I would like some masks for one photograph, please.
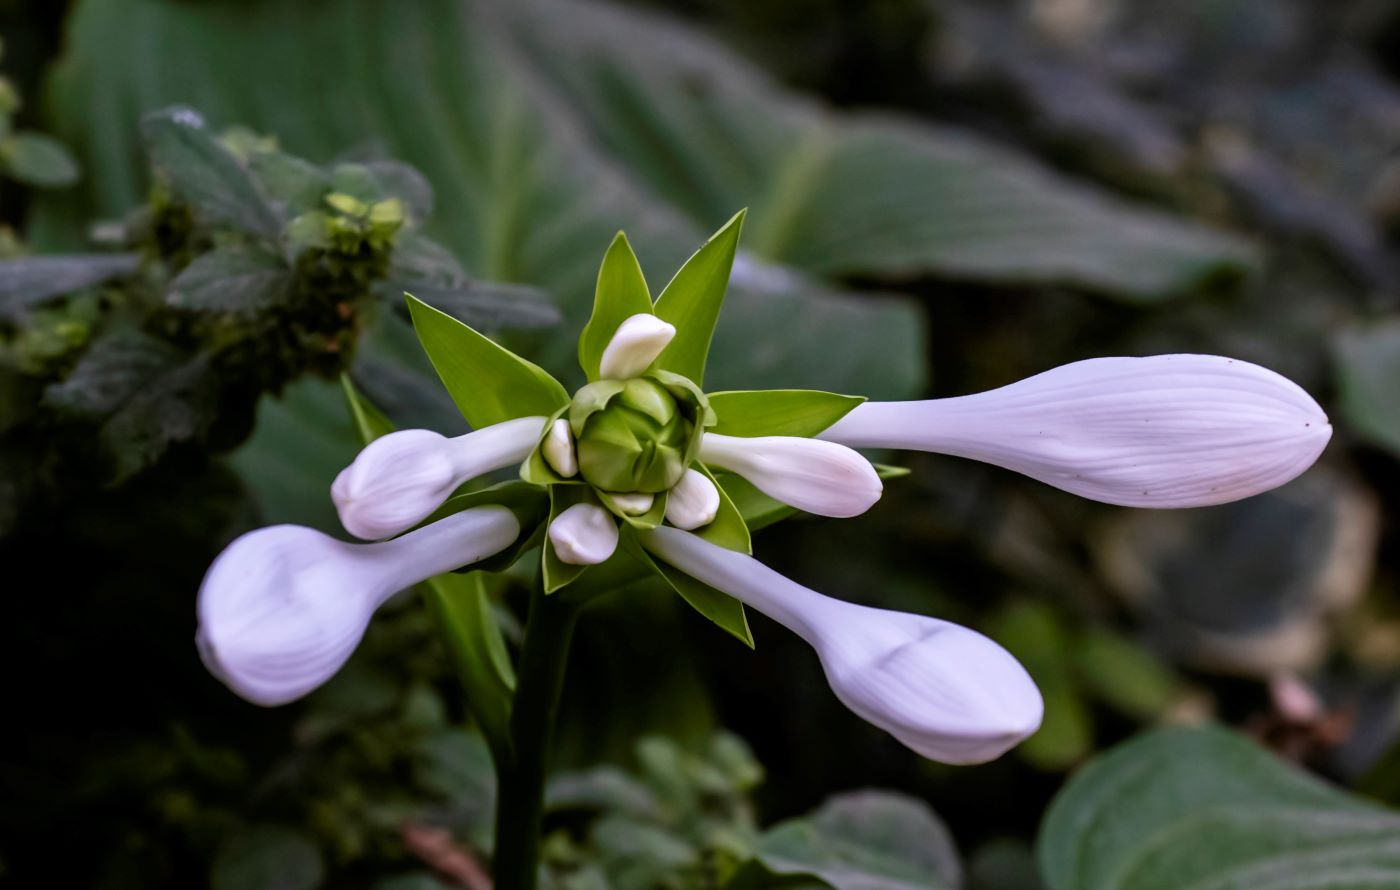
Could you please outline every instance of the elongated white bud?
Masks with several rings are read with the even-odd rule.
[[[574,565],[593,565],[602,563],[613,555],[619,540],[617,521],[613,515],[603,508],[592,503],[578,503],[564,510],[549,524],[548,533],[553,548],[560,561]]]
[[[820,437],[855,447],[903,448],[961,456],[996,464],[1090,499],[1121,505],[1160,508],[1205,506],[1239,500],[1284,484],[1306,470],[1321,453],[1333,432],[1324,411],[1303,389],[1282,376],[1254,364],[1216,356],[1185,354],[1092,359],[1065,365],[998,389],[965,397],[917,402],[865,403],[855,408]]]
[[[513,543],[521,529],[513,512],[501,506],[484,506],[457,513],[391,541],[365,545],[347,544],[304,526],[282,525],[255,530],[234,540],[212,564],[199,590],[197,645],[207,668],[241,697],[269,707],[297,699],[324,683],[345,663],[360,640],[374,611],[393,594],[434,575],[482,560]]]
[[[846,518],[864,513],[880,498],[883,487],[877,472],[868,460],[853,450],[837,443],[804,438],[776,436],[748,438],[706,433],[701,440],[700,458],[706,465],[727,470],[743,477],[765,494],[800,510],[827,517]]]
[[[1033,681],[1015,658],[990,639],[967,628],[929,617],[860,606],[827,597],[793,582],[749,556],[714,545],[690,533],[662,526],[642,534],[643,546],[669,564],[783,623],[815,648],[833,691],[848,708],[923,756],[950,764],[979,763],[994,759],[1036,731],[1043,715],[1043,701]]]
[[[606,347],[600,360],[600,378],[605,379],[630,379],[644,372],[669,344],[676,334],[674,326],[649,313],[643,313],[631,316],[623,321]]]
[[[646,513],[652,508],[655,498],[653,494],[642,492],[616,493],[610,494],[611,499],[618,509],[630,516],[639,516]]]
[[[578,465],[573,436],[569,422],[563,418],[557,418],[552,424],[542,445],[542,451],[544,459],[554,471],[564,478],[570,478],[578,474]]]
[[[689,530],[704,526],[712,522],[717,515],[720,503],[719,491],[712,481],[697,470],[687,469],[680,481],[670,490],[665,511],[666,520],[678,528]]]
[[[345,529],[360,539],[376,540],[401,533],[425,519],[464,482],[486,473],[522,462],[538,441],[545,418],[529,417],[503,422],[450,439],[428,430],[412,429],[390,433],[370,443],[335,479],[330,493]]]

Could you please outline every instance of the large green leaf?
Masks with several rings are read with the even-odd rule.
[[[729,281],[746,211],[740,211],[701,247],[674,276],[656,301],[655,314],[677,327],[677,334],[658,359],[660,367],[688,378],[702,387],[707,357]]]
[[[1348,795],[1280,761],[1243,738],[1222,729],[1174,728],[1152,732],[1099,757],[1078,773],[1050,806],[1037,846],[1042,872],[1052,890],[1341,890],[1377,890],[1400,885],[1400,813]]]
[[[594,381],[599,378],[599,367],[603,353],[622,322],[633,315],[653,313],[653,305],[644,276],[636,256],[624,233],[619,232],[605,254],[599,270],[592,313],[580,336],[578,345],[579,363],[589,380]]]
[[[536,365],[520,357],[447,314],[409,296],[408,303],[415,328],[426,352],[463,415],[473,427],[480,428],[520,417],[549,416],[569,402],[569,396],[556,380]]]
[[[755,866],[738,876],[735,887],[774,886],[774,878],[815,879],[836,890],[952,890],[961,886],[961,867],[950,833],[924,802],[892,792],[860,791],[834,796],[812,814],[778,824],[760,837],[755,856]],[[766,882],[758,876],[762,870],[772,876]]]

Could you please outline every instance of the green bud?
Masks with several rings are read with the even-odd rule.
[[[682,412],[670,392],[655,381],[643,378],[625,382],[605,381],[586,387],[577,394],[569,419],[576,435],[579,470],[585,481],[599,489],[611,492],[659,492],[668,490],[681,478],[687,465],[686,452],[695,426]]]

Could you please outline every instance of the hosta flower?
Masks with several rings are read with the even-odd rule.
[[[1306,393],[1282,377],[1250,364],[1209,356],[1098,359],[1069,365],[983,395],[920,402],[866,403],[860,397],[801,390],[704,392],[706,357],[737,244],[742,213],[701,248],[654,301],[626,238],[617,237],[602,263],[592,317],[579,338],[579,359],[588,383],[571,395],[547,373],[448,316],[409,298],[418,338],[474,432],[451,440],[423,430],[392,433],[370,443],[332,488],[345,528],[362,537],[404,536],[358,549],[303,529],[276,527],[237,540],[215,563],[200,594],[201,645],[211,669],[240,694],[260,703],[286,702],[327,678],[346,658],[376,606],[395,589],[499,551],[513,559],[542,524],[539,571],[546,594],[593,578],[619,584],[651,570],[708,618],[751,645],[744,604],[764,612],[812,644],[836,696],[854,712],[924,756],[959,764],[996,757],[1038,728],[1042,705],[1036,688],[1017,661],[987,637],[942,620],[842,603],[787,580],[752,558],[748,518],[735,502],[768,519],[787,510],[845,518],[868,511],[883,493],[880,472],[853,447],[910,448],[983,459],[1097,500],[1141,506],[1197,506],[1246,496],[1292,479],[1317,457],[1331,432],[1324,414]],[[472,477],[518,463],[519,481],[448,497]]]

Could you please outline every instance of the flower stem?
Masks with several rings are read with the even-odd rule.
[[[538,585],[533,589],[518,668],[518,683],[510,722],[511,742],[510,756],[497,763],[498,789],[495,848],[493,860],[494,890],[534,890],[537,879],[547,755],[564,678],[569,647],[578,612],[577,604],[559,596],[546,596]]]

